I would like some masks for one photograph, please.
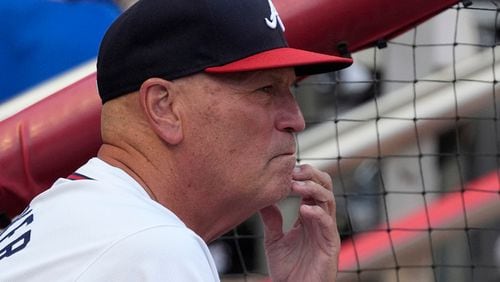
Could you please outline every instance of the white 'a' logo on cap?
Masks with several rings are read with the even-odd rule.
[[[285,27],[276,9],[271,0],[268,0],[271,12],[269,18],[265,18],[265,21],[268,27],[269,27],[272,29],[276,29],[278,22],[283,32],[285,31]]]

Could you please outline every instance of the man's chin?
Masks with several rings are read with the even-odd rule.
[[[276,184],[274,191],[274,198],[273,196],[274,203],[278,202],[286,198],[290,195],[292,188],[292,181],[291,176],[289,177],[283,177],[283,178],[280,182]]]
[[[291,155],[284,155],[274,159],[271,163],[272,165],[267,168],[267,173],[270,173],[272,180],[268,183],[268,187],[265,191],[268,193],[266,198],[270,200],[269,205],[274,204],[287,197],[288,197],[291,192],[292,180],[292,176],[293,170],[296,164],[295,156]]]

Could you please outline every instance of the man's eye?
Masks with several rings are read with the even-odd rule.
[[[270,85],[262,87],[258,90],[268,94],[273,94],[274,92],[273,86]]]

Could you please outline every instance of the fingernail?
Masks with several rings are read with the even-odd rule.
[[[297,173],[301,171],[301,167],[299,166],[295,166],[294,168],[294,172]]]
[[[296,184],[301,186],[305,185],[305,182],[303,181],[294,181]]]
[[[310,210],[313,208],[311,207],[313,206],[304,204],[303,203],[302,208]]]

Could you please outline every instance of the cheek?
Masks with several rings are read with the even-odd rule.
[[[278,144],[273,144],[273,134],[277,134],[273,129],[272,117],[268,112],[254,107],[248,106],[237,107],[232,105],[216,104],[207,107],[206,111],[200,112],[197,118],[193,123],[196,128],[193,133],[198,135],[198,141],[201,146],[200,150],[205,149],[205,154],[210,154],[209,158],[216,162],[223,162],[227,164],[226,169],[230,171],[240,171],[240,174],[253,174],[254,178],[258,174],[263,174],[268,161],[272,156],[273,150]]]
[[[227,164],[226,170],[240,170],[249,169],[254,165],[258,158],[265,154],[267,145],[264,136],[265,131],[258,122],[250,117],[244,112],[229,108],[220,108],[216,106],[210,106],[204,111],[199,113],[191,121],[190,140],[196,144],[193,144],[201,158],[211,163],[211,165],[224,166]]]
[[[228,154],[235,157],[239,154],[252,156],[256,158],[267,154],[272,145],[273,124],[268,114],[250,110],[251,109],[232,109],[227,111],[223,117],[219,119],[219,132],[222,140],[219,140],[226,146],[225,150]]]
[[[211,165],[211,179],[217,179],[219,187],[225,190],[224,194],[235,202],[239,202],[241,205],[246,204],[251,205],[255,208],[260,208],[272,204],[289,194],[291,186],[291,175],[295,162],[295,158],[278,158],[272,159],[274,151],[278,144],[273,144],[273,140],[277,140],[272,126],[261,120],[247,117],[243,119],[239,119],[246,116],[240,114],[218,120],[217,124],[207,125],[206,134],[210,135],[210,142],[205,146],[211,146],[209,152],[206,156],[208,160],[207,165]],[[241,203],[235,199],[241,199]],[[250,204],[249,199],[253,199]]]

